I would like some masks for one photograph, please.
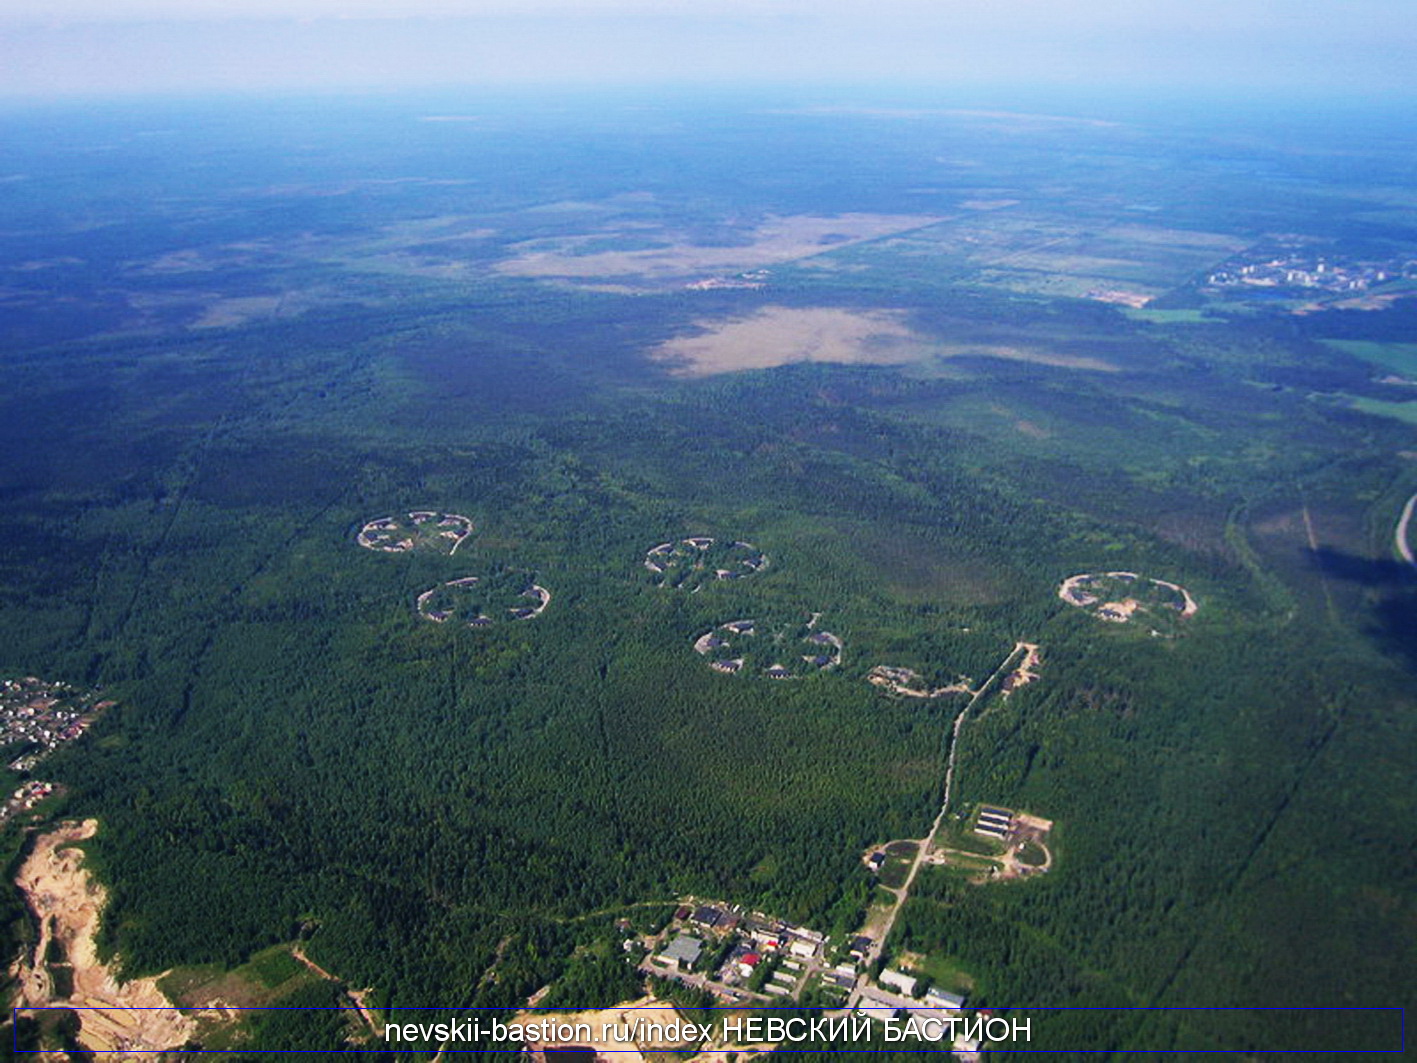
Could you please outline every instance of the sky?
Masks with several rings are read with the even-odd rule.
[[[1159,90],[1385,97],[1417,95],[1417,0],[576,0],[47,0],[0,0],[0,95],[30,97],[243,91],[437,88],[462,85],[701,83],[723,84],[904,82],[949,85],[1055,85],[1129,92]]]

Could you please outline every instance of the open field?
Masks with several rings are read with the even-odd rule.
[[[636,232],[639,240],[649,239],[662,245],[645,249],[595,250],[606,238],[601,234],[564,236],[512,245],[513,257],[498,264],[496,270],[507,275],[588,280],[627,277],[647,282],[760,269],[933,224],[938,218],[900,215],[845,214],[836,216],[799,215],[768,218],[738,233],[731,245],[694,242],[670,230],[652,233]]]
[[[875,365],[898,365],[931,362],[959,357],[986,357],[1074,369],[1113,371],[1118,367],[1102,359],[1053,351],[1041,347],[991,343],[967,344],[938,342],[909,327],[900,313],[885,310],[853,311],[831,308],[794,308],[770,305],[745,318],[696,321],[697,332],[670,339],[655,348],[652,356],[682,376],[702,376],[810,362]]]
[[[657,347],[653,356],[684,376],[702,376],[806,362],[891,365],[921,360],[930,352],[926,342],[903,323],[899,315],[888,311],[852,311],[825,308],[802,309],[777,306],[763,308],[747,318],[713,322],[706,320],[695,323],[700,332],[671,339]]]
[[[1417,343],[1405,342],[1384,343],[1359,340],[1329,340],[1329,345],[1385,369],[1417,381]]]

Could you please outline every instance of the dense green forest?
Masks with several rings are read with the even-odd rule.
[[[1415,583],[1392,551],[1393,524],[1417,482],[1412,425],[1354,407],[1362,397],[1391,399],[1371,365],[1330,340],[1410,338],[1410,299],[1382,311],[1293,314],[1256,307],[1169,320],[1090,300],[1016,291],[869,240],[841,251],[835,268],[782,265],[769,290],[615,292],[478,271],[452,279],[373,269],[367,229],[450,210],[437,185],[253,207],[230,185],[222,215],[119,218],[97,235],[7,236],[7,257],[82,255],[15,308],[0,415],[0,479],[9,543],[0,560],[0,669],[101,687],[120,704],[38,770],[66,787],[44,815],[100,819],[86,859],[109,892],[101,939],[130,976],[207,962],[235,968],[264,947],[290,941],[383,1007],[515,1006],[551,982],[554,1002],[591,1007],[634,994],[632,973],[610,947],[613,917],[688,894],[728,898],[840,936],[857,928],[868,889],[859,854],[882,840],[922,836],[938,806],[956,699],[892,698],[864,680],[874,664],[912,667],[933,683],[986,678],[1020,639],[1042,646],[1041,679],[988,706],[961,734],[956,803],[999,802],[1053,819],[1054,870],[1027,882],[980,887],[933,867],[919,881],[889,947],[946,956],[972,973],[979,1005],[1397,1006],[1412,995]],[[759,306],[874,309],[884,296],[919,332],[969,349],[910,366],[800,364],[696,378],[645,355],[667,337]],[[309,231],[339,246],[340,262],[238,262],[207,278],[228,297],[330,284],[344,294],[289,315],[194,328],[180,315],[133,325],[103,287],[112,274],[160,299],[175,275],[122,273],[116,263]],[[1337,226],[1332,205],[1266,200],[1267,169],[1216,206],[1187,183],[1078,142],[1056,203],[1029,201],[1103,230],[1125,221],[1117,196],[1145,191],[1171,224],[1250,238],[1269,227]],[[882,159],[784,192],[764,177],[702,199],[658,174],[656,210],[708,240],[727,209],[908,212],[925,163],[866,121]],[[692,650],[693,640],[728,619],[817,613],[845,645],[840,667],[791,681],[714,674]],[[541,204],[626,191],[642,159],[601,146],[607,165],[576,180],[530,151],[476,209],[510,228],[501,248],[557,233]],[[1170,638],[1096,620],[1058,599],[1065,576],[1120,568],[1183,584],[1201,605]],[[555,595],[542,616],[481,630],[420,620],[414,599],[439,582],[501,569],[530,572]],[[694,534],[750,541],[772,559],[762,572],[684,592],[656,585],[642,559],[654,544]],[[1198,1023],[1159,1017],[1060,1031],[1134,1049],[1274,1047],[1263,1012]],[[456,553],[379,554],[355,544],[365,520],[421,508],[469,515],[476,528]],[[998,162],[1000,184],[1044,197],[1034,147],[954,130]],[[338,1022],[274,1013],[251,1027],[251,1045],[309,1047],[337,1040]],[[400,161],[436,174],[510,158],[511,131],[474,164],[415,146]],[[693,143],[664,146],[706,188],[733,166]],[[806,134],[765,150],[777,161],[838,159],[842,145]],[[1065,355],[1105,359],[1106,372],[996,353],[1046,340]],[[77,211],[85,193],[64,187],[25,206],[27,222]],[[1206,306],[1194,279],[1182,278],[1159,305]],[[33,933],[10,895],[11,950]],[[770,144],[772,130],[746,122],[738,147]],[[51,303],[65,289],[85,307],[66,318]],[[382,173],[380,157],[344,162],[353,173]],[[1381,238],[1400,248],[1417,233],[1393,224]],[[566,160],[587,144],[537,148]]]

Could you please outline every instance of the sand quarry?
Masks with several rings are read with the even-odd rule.
[[[15,879],[40,927],[40,937],[32,953],[22,958],[12,971],[21,986],[21,1005],[32,1007],[73,1006],[82,1023],[78,1039],[86,1048],[99,1052],[147,1052],[181,1046],[195,1032],[196,1020],[180,1014],[157,988],[155,977],[118,983],[115,970],[98,959],[95,937],[106,895],[83,866],[83,852],[73,844],[95,836],[99,823],[92,819],[77,823],[66,823],[39,838]],[[60,944],[72,972],[73,992],[69,997],[56,997],[46,956],[52,940]]]
[[[667,1043],[652,1036],[642,1036],[642,1026],[679,1024],[684,1019],[673,1004],[648,996],[599,1011],[568,1013],[535,1009],[519,1013],[513,1021],[520,1023],[566,1022],[572,1024],[587,1023],[594,1037],[574,1043],[595,1051],[598,1063],[644,1063],[672,1052],[683,1056],[693,1049],[693,1042]],[[743,1063],[777,1047],[771,1044],[719,1045],[715,1040],[700,1045],[696,1053],[687,1057],[686,1063],[726,1063],[730,1056]],[[562,1047],[565,1042],[527,1044],[527,1057],[534,1063],[546,1063],[546,1049]]]

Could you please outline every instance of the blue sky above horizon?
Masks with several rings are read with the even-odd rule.
[[[1029,84],[1123,91],[1191,91],[1385,98],[1417,96],[1417,4],[1407,0],[1345,0],[1341,3],[1267,0],[722,0],[271,0],[7,0],[0,8],[0,95],[32,98],[216,91],[395,89],[557,83],[614,85],[674,81],[721,84],[900,81],[971,86]]]

